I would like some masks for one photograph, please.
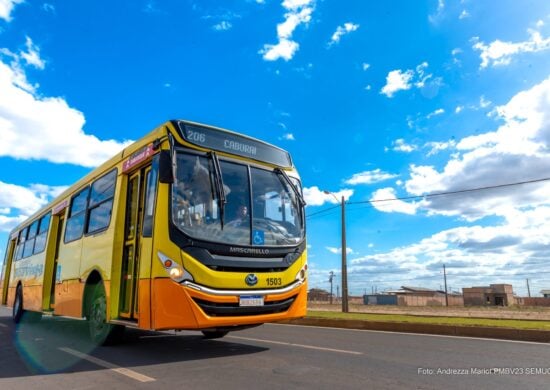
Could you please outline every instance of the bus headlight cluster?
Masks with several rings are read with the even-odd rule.
[[[159,260],[171,279],[174,281],[179,283],[185,280],[193,281],[193,278],[190,273],[185,270],[180,264],[170,258],[159,251],[158,256]]]
[[[298,280],[303,281],[306,279],[307,275],[307,269],[308,267],[306,262],[297,274],[295,279]]]

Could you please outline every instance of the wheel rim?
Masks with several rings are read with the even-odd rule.
[[[104,299],[101,297],[94,301],[91,311],[90,322],[90,326],[91,332],[94,337],[98,337],[103,334],[107,326],[105,322],[105,316],[106,304]]]

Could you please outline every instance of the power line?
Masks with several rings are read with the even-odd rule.
[[[338,205],[333,206],[308,215],[307,214],[306,218],[309,218],[319,214],[324,213],[329,211],[340,207],[339,203]]]
[[[485,190],[502,188],[521,185],[530,184],[546,181],[550,181],[550,177],[548,178],[544,178],[525,181],[510,183],[495,185],[452,191],[442,192],[422,195],[412,196],[381,199],[353,202],[346,202],[349,204],[360,204],[369,203],[386,202],[400,200],[408,200],[430,198],[432,197],[443,196],[458,194]]]
[[[452,195],[472,192],[516,186],[528,184],[532,184],[550,180],[550,177],[544,178],[525,181],[501,184],[460,190],[443,192],[422,195],[398,197],[393,198],[366,200],[367,201],[345,202],[349,205],[370,204],[372,208],[374,203],[388,202],[408,200],[423,199],[435,197]],[[326,213],[340,206],[339,205],[335,205],[305,216],[306,218],[310,218],[314,216]],[[360,209],[358,208],[354,209],[350,209],[350,211]]]

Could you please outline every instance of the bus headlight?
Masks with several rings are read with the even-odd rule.
[[[158,256],[159,260],[171,279],[176,282],[179,283],[185,280],[193,281],[194,280],[191,274],[184,269],[182,265],[171,259],[159,251]]]
[[[295,278],[297,280],[303,281],[306,279],[307,275],[307,269],[308,267],[306,262],[304,265],[297,274]]]

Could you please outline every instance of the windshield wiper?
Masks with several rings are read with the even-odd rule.
[[[275,172],[278,173],[291,188],[295,194],[296,198],[297,199],[299,204],[300,214],[304,213],[303,212],[303,208],[307,205],[301,193],[294,183],[292,181],[290,178],[283,169],[279,168],[275,168]]]
[[[221,228],[223,231],[224,223],[224,216],[226,200],[224,187],[221,169],[219,161],[217,156],[215,152],[210,152],[210,157],[212,161],[214,173],[214,184],[216,192],[218,199],[218,204],[220,212],[220,218]]]

